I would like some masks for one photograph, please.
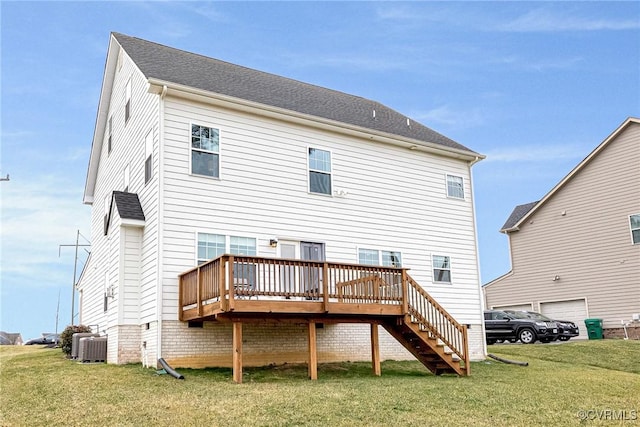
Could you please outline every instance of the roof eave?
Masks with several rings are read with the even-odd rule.
[[[612,141],[625,129],[632,123],[640,124],[640,118],[629,117],[617,128],[586,157],[575,167],[558,183],[527,213],[510,229],[504,230],[506,233],[512,231],[518,231],[521,224],[522,224],[530,217],[569,181],[578,173]]]
[[[148,80],[150,93],[160,94],[166,88],[167,94],[211,103],[222,104],[230,108],[245,111],[292,122],[303,123],[307,125],[311,124],[323,128],[330,127],[334,130],[367,139],[402,146],[411,150],[428,152],[448,157],[452,157],[475,163],[485,158],[487,156],[468,150],[463,150],[434,143],[414,139],[329,119],[243,99],[200,89],[151,77]]]

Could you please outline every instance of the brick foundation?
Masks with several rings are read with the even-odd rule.
[[[603,329],[603,337],[606,339],[616,339],[625,338],[624,330],[622,326],[617,328],[609,328]],[[636,340],[640,340],[640,323],[634,323],[626,327],[627,333],[629,339]]]

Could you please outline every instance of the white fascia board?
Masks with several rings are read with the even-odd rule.
[[[106,125],[116,68],[118,55],[121,48],[111,34],[106,60],[95,126],[85,186],[83,201],[84,204],[92,204],[93,200],[98,168],[102,149],[103,138]]]
[[[454,148],[404,137],[341,122],[301,113],[286,109],[272,106],[203,90],[158,79],[149,78],[149,93],[162,94],[163,88],[167,87],[167,94],[173,96],[210,104],[220,105],[228,108],[268,117],[283,121],[296,123],[358,137],[364,139],[398,146],[409,149],[426,152],[443,156],[456,158],[475,163],[485,158],[486,156]]]

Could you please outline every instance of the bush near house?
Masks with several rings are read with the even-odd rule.
[[[72,338],[74,333],[88,333],[93,332],[89,326],[81,325],[68,325],[62,333],[60,337],[60,343],[62,351],[68,357],[70,357],[72,349]]]

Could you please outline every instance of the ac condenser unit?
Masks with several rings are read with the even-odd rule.
[[[86,337],[80,339],[78,358],[79,361],[83,363],[92,362],[106,362],[107,354],[107,337]]]
[[[99,334],[93,333],[84,333],[80,332],[78,333],[74,333],[72,336],[72,344],[71,357],[72,359],[76,359],[78,358],[79,350],[79,342],[81,338],[90,337],[99,337]]]

